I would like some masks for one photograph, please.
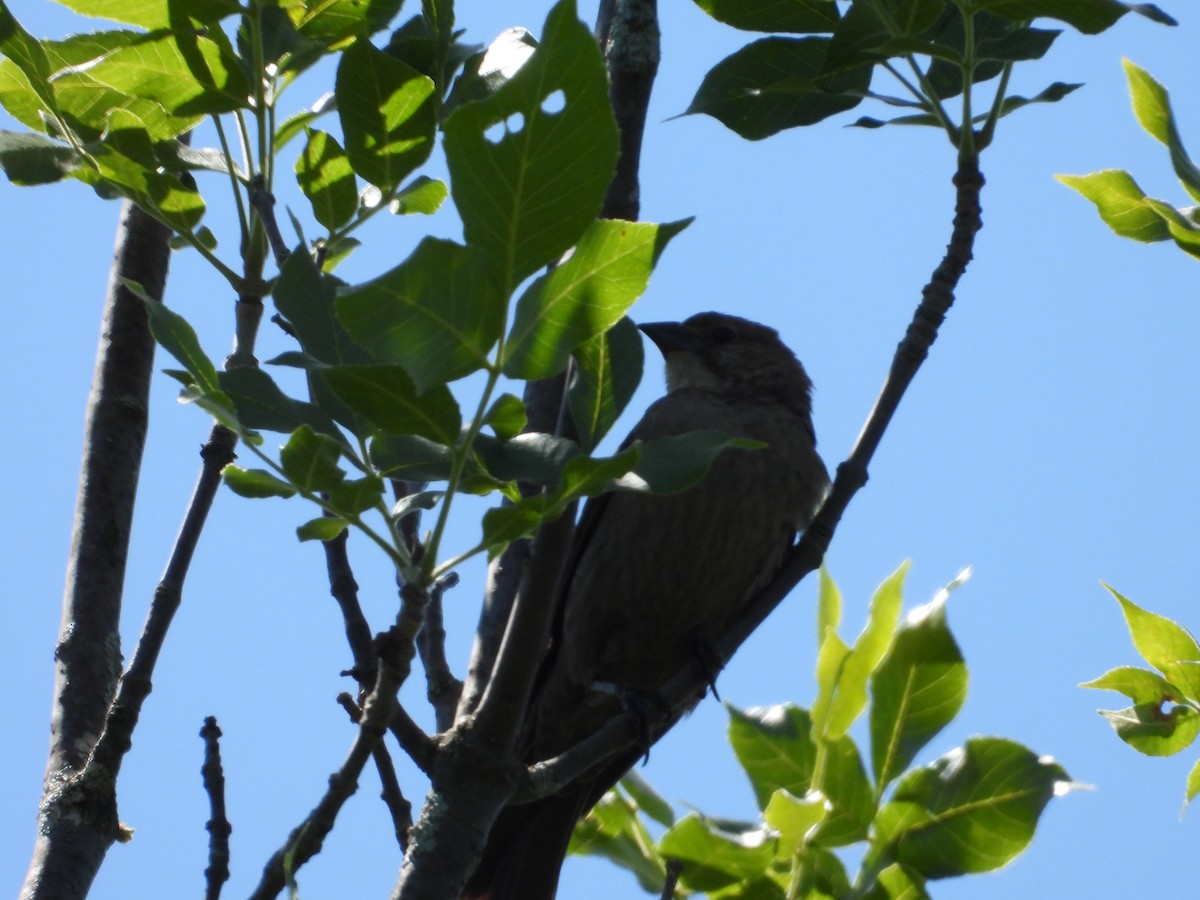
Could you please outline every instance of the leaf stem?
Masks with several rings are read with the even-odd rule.
[[[962,68],[962,123],[957,143],[961,157],[974,157],[977,153],[973,123],[972,102],[972,93],[976,63],[974,8],[959,1],[958,5],[963,18],[964,40],[964,52]]]
[[[474,440],[482,429],[486,413],[500,376],[500,366],[498,361],[504,358],[504,337],[502,336],[497,346],[496,355],[497,364],[488,367],[488,378],[472,421],[456,448],[445,496],[422,563],[427,578],[432,580],[442,536],[446,526],[451,505],[468,458],[472,451]],[[447,571],[447,566],[435,567],[440,572]]]
[[[1012,61],[1006,61],[1003,67],[992,106],[984,125],[978,136],[976,146],[977,152],[986,148],[992,141],[997,122],[1002,113],[1003,105],[1007,92],[1007,88],[1012,68]]]
[[[212,117],[221,147],[226,159],[226,163],[236,206],[242,243],[248,240],[249,230],[249,222],[246,209],[242,195],[242,189],[237,177],[235,164],[226,132],[221,121],[221,117],[215,113]]]

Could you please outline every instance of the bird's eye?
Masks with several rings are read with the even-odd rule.
[[[722,325],[713,329],[712,336],[717,342],[724,343],[731,343],[735,338],[735,333],[732,328]]]

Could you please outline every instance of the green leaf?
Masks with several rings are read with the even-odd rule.
[[[826,74],[826,59],[831,40],[823,37],[796,38],[768,37],[750,44],[720,62],[706,76],[685,114],[709,114],[746,139],[760,140],[787,128],[813,124],[858,105],[870,84],[871,65],[857,65],[830,75]]]
[[[868,681],[891,645],[902,603],[902,587],[910,565],[907,560],[878,587],[870,603],[867,621],[853,648],[842,662],[827,717],[814,722],[818,734],[823,737],[836,738],[844,735],[866,706]]]
[[[519,71],[489,98],[458,107],[445,122],[445,150],[451,177],[451,187],[468,243],[483,253],[505,294],[574,245],[600,209],[615,168],[619,140],[608,97],[608,81],[600,51],[590,31],[577,19],[573,0],[562,0],[550,12],[543,30],[542,43]]]
[[[528,60],[538,45],[536,38],[524,27],[516,26],[504,29],[486,48],[475,47],[463,57],[463,70],[455,82],[444,107],[444,114],[448,115],[463,104],[487,99],[514,76]]]
[[[274,140],[275,147],[277,152],[297,136],[302,133],[320,117],[336,110],[336,98],[333,92],[327,92],[322,95],[309,107],[291,115],[276,129]]]
[[[1183,806],[1181,810],[1181,818],[1190,803],[1200,791],[1200,760],[1198,760],[1189,772],[1186,783],[1185,798]]]
[[[301,248],[290,254],[282,267],[272,293],[276,307],[287,320],[304,350],[314,358],[329,365],[364,364],[371,361],[370,356],[351,339],[335,314],[336,279],[322,276],[311,256]]]
[[[829,802],[819,791],[807,793],[802,799],[783,789],[774,792],[763,810],[764,821],[779,835],[782,852],[792,854],[801,850],[810,831],[825,819],[829,811]]]
[[[136,202],[147,211],[180,233],[189,233],[199,222],[205,211],[205,204],[195,189],[184,185],[176,176],[160,171],[149,133],[140,119],[128,110],[117,108],[109,112],[109,126],[104,135],[104,144],[93,149],[92,158],[99,175],[122,195]]]
[[[820,578],[818,602],[817,632],[818,652],[824,642],[825,636],[829,633],[835,633],[840,624],[842,616],[842,596],[839,588],[823,564],[820,569]]]
[[[42,108],[51,113],[57,113],[58,107],[55,91],[49,82],[54,70],[44,45],[23,28],[12,15],[5,3],[0,0],[0,54],[19,70],[29,88]],[[10,103],[4,102],[7,109]],[[9,109],[17,118],[16,113]]]
[[[256,367],[242,366],[218,373],[218,382],[222,391],[232,401],[240,423],[246,428],[267,430],[289,434],[302,425],[308,425],[317,431],[341,440],[342,436],[332,418],[317,406],[286,396],[268,373]]]
[[[373,0],[367,4],[359,0],[321,0],[317,2],[297,0],[285,0],[284,5],[289,8],[298,31],[304,36],[316,39],[328,45],[334,45],[356,35],[368,36],[385,27],[398,12],[403,0]]]
[[[1059,82],[1055,82],[1036,95],[1030,98],[1016,95],[1006,96],[1001,105],[1000,117],[1006,116],[1019,109],[1032,104],[1056,102],[1083,86],[1080,82],[1071,84]],[[981,114],[973,120],[978,123],[986,120],[986,114]]]
[[[682,861],[685,865],[682,880],[691,889],[708,891],[745,879],[761,876],[776,855],[776,841],[765,827],[718,822],[692,813],[682,819],[666,832],[659,843],[658,850],[664,857]]]
[[[361,246],[361,241],[351,236],[346,236],[323,244],[324,254],[322,270],[327,273],[332,272],[339,264],[347,259],[354,250]]]
[[[427,159],[432,149],[436,124],[436,108],[433,82],[404,63],[375,48],[364,38],[343,53],[337,69],[335,92],[349,160],[357,174],[386,193],[395,188],[401,180]]]
[[[1166,224],[1171,237],[1180,248],[1194,257],[1200,258],[1200,229],[1192,219],[1193,210],[1179,210],[1162,201],[1147,197],[1144,202],[1146,206],[1155,212]]]
[[[1170,681],[1181,688],[1189,698],[1200,699],[1200,667],[1194,664],[1200,662],[1200,646],[1188,630],[1172,620],[1143,609],[1123,596],[1109,585],[1104,586],[1120,604],[1135,647],[1145,660],[1161,672]]]
[[[819,788],[831,803],[831,812],[817,828],[811,839],[814,844],[828,847],[845,846],[866,840],[877,809],[877,799],[856,745],[851,737],[843,736],[833,740],[824,740],[825,767]]]
[[[541,494],[521,499],[518,503],[508,504],[487,510],[482,517],[482,534],[481,545],[487,549],[489,561],[501,553],[512,541],[532,535],[546,516],[545,498]]]
[[[489,474],[501,481],[512,481],[545,486],[554,486],[560,483],[567,463],[581,454],[579,446],[566,438],[549,434],[531,432],[517,435],[507,440],[495,440],[486,435],[478,435],[474,447],[480,461]]]
[[[385,435],[374,438],[371,442],[369,454],[371,461],[380,474],[392,479],[416,482],[443,481],[448,478],[453,460],[452,449],[428,439],[412,435],[398,437]]]
[[[894,863],[884,868],[879,874],[875,889],[865,895],[866,900],[928,900],[929,895],[925,889],[925,881],[917,873],[902,865]]]
[[[1200,713],[1188,706],[1176,705],[1166,711],[1160,701],[1141,703],[1119,711],[1101,710],[1100,714],[1107,720],[1121,739],[1141,753],[1152,756],[1169,756],[1181,751],[1191,745],[1200,731]]]
[[[619,782],[622,789],[630,795],[641,812],[645,813],[652,820],[664,826],[669,827],[674,824],[675,816],[670,804],[635,770],[630,770]]]
[[[1025,24],[980,11],[975,14],[973,22],[971,55],[976,60],[972,76],[973,85],[1001,75],[1004,63],[1041,59],[1062,31],[1035,29]],[[926,41],[933,46],[916,52],[928,52],[933,58],[926,73],[926,80],[936,97],[943,100],[961,95],[963,87],[963,72],[968,55],[962,15],[956,12],[943,16],[933,27],[918,38],[916,42]],[[903,51],[894,40],[883,45],[893,52]]]
[[[566,503],[583,496],[594,496],[611,487],[615,481],[628,473],[639,461],[639,449],[629,448],[609,458],[595,458],[581,455],[568,460],[564,467],[560,486],[553,496],[554,508],[564,508]]]
[[[384,482],[378,476],[368,475],[361,478],[344,480],[329,492],[329,502],[334,511],[346,517],[358,515],[366,511],[380,506],[383,500]]]
[[[1144,203],[1146,196],[1133,178],[1126,171],[1113,169],[1080,176],[1058,175],[1057,180],[1074,189],[1095,204],[1102,219],[1118,235],[1146,243],[1167,240],[1170,236],[1170,231],[1165,221],[1151,208]]]
[[[528,380],[550,377],[562,371],[576,346],[613,326],[646,288],[651,271],[668,242],[690,223],[691,219],[665,225],[596,219],[580,239],[568,260],[533,282],[517,303],[515,320],[505,345],[504,373],[511,377]]]
[[[760,809],[765,808],[776,791],[783,790],[795,796],[802,796],[809,792],[816,759],[816,747],[811,736],[812,722],[807,711],[790,704],[740,710],[726,703],[729,720],[729,742],[737,758],[750,780]]]
[[[230,464],[225,467],[222,472],[225,482],[236,494],[248,498],[264,498],[273,497],[290,498],[297,493],[295,488],[266,470],[258,469],[249,470]]]
[[[337,301],[337,315],[350,335],[382,361],[403,365],[421,392],[432,386],[457,379],[488,365],[488,353],[500,335],[504,314],[504,300],[475,252],[457,243],[426,237],[404,263],[372,281],[343,291]]]
[[[406,516],[420,511],[433,509],[445,495],[445,491],[418,491],[400,497],[393,506],[391,513],[394,519],[398,521]]]
[[[144,301],[152,333],[156,341],[182,365],[202,391],[211,392],[220,390],[216,367],[203,351],[195,331],[184,318],[147,294],[140,284],[123,279],[123,285]]]
[[[631,398],[641,380],[644,358],[641,334],[630,318],[624,317],[603,334],[599,334],[577,345],[573,352],[574,361],[568,385],[568,400],[581,446],[590,452],[611,429]]]
[[[0,130],[0,166],[12,184],[23,186],[46,184],[58,181],[68,176],[82,164],[83,158],[73,149],[59,142],[37,134],[6,131]]]
[[[420,214],[431,215],[439,209],[448,195],[448,188],[445,182],[425,176],[419,176],[398,192],[391,202],[389,209],[393,214],[400,215]]]
[[[1123,62],[1129,83],[1134,112],[1139,122],[1147,132],[1169,148],[1174,171],[1193,200],[1200,202],[1200,171],[1190,158],[1184,148],[1170,104],[1167,90],[1148,74],[1126,58]]]
[[[55,0],[60,4],[80,14],[140,26],[148,30],[185,25],[189,22],[200,24],[210,24],[239,11],[237,0],[189,0],[185,3],[174,0]]]
[[[460,412],[453,395],[446,386],[438,385],[419,395],[409,376],[399,366],[345,366],[326,369],[320,373],[335,392],[352,410],[368,419],[388,434],[399,435],[413,434],[429,438],[443,444],[450,444],[457,441],[462,424]]]
[[[799,896],[809,900],[829,900],[829,898],[847,898],[854,895],[844,865],[834,853],[823,847],[810,845],[804,853]]]
[[[514,395],[506,393],[496,399],[485,414],[485,424],[493,429],[496,437],[502,441],[510,440],[518,435],[528,422],[524,403]]]
[[[281,450],[280,463],[285,475],[299,488],[310,493],[332,490],[344,480],[345,474],[337,465],[342,451],[338,442],[328,436],[319,434],[306,424],[296,430]]]
[[[356,211],[358,204],[358,192],[353,170],[345,152],[335,139],[324,131],[306,130],[308,138],[304,149],[296,161],[295,170],[299,186],[311,203],[314,216],[320,224],[332,231],[349,221]]]
[[[316,540],[321,541],[327,541],[335,539],[348,527],[349,523],[341,517],[323,516],[309,521],[297,528],[297,536],[302,541]]]
[[[896,632],[889,653],[870,678],[871,697],[870,724],[873,772],[880,789],[889,784],[912,762],[918,752],[958,714],[966,698],[968,679],[966,664],[946,622],[945,604],[949,592],[943,591],[931,602],[912,611]]]
[[[1175,25],[1175,20],[1161,11],[1157,6],[1150,4],[1134,4],[1110,0],[976,0],[975,7],[1013,20],[1027,20],[1041,17],[1056,18],[1069,24],[1085,34],[1097,34],[1107,29],[1128,12],[1133,11],[1162,24]]]
[[[835,0],[695,0],[696,4],[709,15],[722,23],[744,30],[768,32],[804,33],[826,32],[834,29],[840,17]]]
[[[666,437],[633,442],[639,451],[639,459],[632,473],[618,480],[616,488],[662,494],[680,492],[698,483],[704,476],[715,458],[727,449],[754,452],[764,446],[759,442],[749,439],[731,437],[724,432],[713,430],[701,430]]]
[[[659,893],[665,878],[665,862],[655,848],[653,839],[637,816],[635,803],[616,789],[608,792],[575,829],[570,842],[569,852],[603,857],[634,873],[641,887],[648,892]]]
[[[1112,690],[1120,693],[1139,704],[1160,704],[1167,701],[1179,702],[1185,699],[1183,692],[1156,672],[1129,666],[1124,666],[1112,669],[1093,681],[1082,683],[1080,687],[1095,689]]]
[[[100,134],[112,109],[124,109],[138,117],[154,140],[171,139],[194,125],[203,116],[247,107],[249,90],[245,75],[229,42],[220,30],[186,27],[179,30],[162,29],[147,33],[131,31],[106,31],[72,36],[66,40],[41,44],[53,73],[54,107],[84,140],[93,140]],[[34,129],[45,130],[45,124],[27,101],[20,100],[10,63],[0,64],[0,97],[13,115]]]
[[[931,765],[908,772],[897,784],[891,801],[876,816],[876,842],[886,849],[887,857],[916,871],[923,878],[940,878],[995,870],[1011,861],[1030,843],[1042,810],[1052,797],[1069,787],[1069,779],[1062,767],[1014,742],[999,738],[974,738]]]

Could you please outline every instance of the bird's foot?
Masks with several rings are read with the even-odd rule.
[[[600,692],[612,694],[617,698],[625,712],[632,714],[635,721],[634,727],[638,745],[643,751],[643,765],[649,761],[650,748],[653,742],[651,723],[656,714],[666,717],[670,715],[671,707],[664,696],[658,691],[631,688],[607,682],[596,682],[593,687]]]
[[[703,638],[697,637],[693,639],[693,647],[694,661],[709,690],[717,701],[721,700],[716,684],[716,680],[722,668],[722,663],[711,642]]]

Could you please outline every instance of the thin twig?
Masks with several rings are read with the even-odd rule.
[[[379,741],[374,748],[373,757],[381,782],[381,797],[392,819],[395,837],[402,852],[406,849],[408,834],[412,826],[411,805],[403,795],[389,751],[383,743]],[[337,695],[337,701],[355,724],[361,723],[361,710],[349,694],[344,692]]]
[[[355,665],[350,672],[360,684],[364,693],[375,681],[376,657],[373,646],[371,628],[364,615],[358,596],[358,585],[351,567],[348,554],[348,530],[343,530],[336,538],[323,542],[323,549],[325,553],[330,590],[341,611],[346,635]]]
[[[225,783],[220,754],[219,740],[222,734],[214,716],[208,716],[200,732],[205,744],[204,762],[201,771],[204,788],[209,797],[211,814],[205,829],[210,833],[209,864],[205,870],[206,900],[218,900],[223,886],[230,876],[229,866],[230,858],[229,837],[233,829],[227,818],[224,793]]]
[[[289,875],[319,852],[343,805],[356,790],[363,769],[394,716],[397,705],[396,694],[411,663],[411,638],[404,635],[399,623],[376,640],[379,660],[375,685],[363,705],[358,732],[344,763],[329,779],[328,788],[312,811],[290,834],[284,844],[268,861],[259,884],[251,896],[253,900],[263,900],[276,896],[285,886]]]
[[[430,599],[423,628],[418,636],[417,648],[426,674],[426,688],[427,698],[434,709],[437,732],[447,731],[453,724],[455,713],[462,694],[463,683],[453,675],[445,651],[446,632],[444,627],[442,598],[445,591],[457,585],[459,578],[456,572],[451,572],[437,581],[430,591]]]
[[[438,746],[411,717],[402,705],[398,705],[389,728],[401,747],[419,769],[427,775],[432,776],[436,759]]]
[[[121,759],[131,746],[132,735],[145,699],[152,690],[151,677],[172,620],[181,603],[183,586],[205,522],[221,482],[221,472],[235,457],[236,435],[224,426],[214,425],[208,441],[201,450],[202,467],[164,574],[156,588],[144,627],[128,669],[122,678],[105,727],[89,762],[113,773],[119,769]]]
[[[661,894],[661,900],[671,900],[675,894],[675,889],[679,878],[684,868],[684,862],[674,859],[668,859],[666,863],[666,870],[663,890]]]
[[[275,198],[266,187],[261,173],[252,180],[249,197],[250,206],[257,212],[262,223],[277,266],[281,268],[290,253],[290,249],[281,234],[275,213]]]

